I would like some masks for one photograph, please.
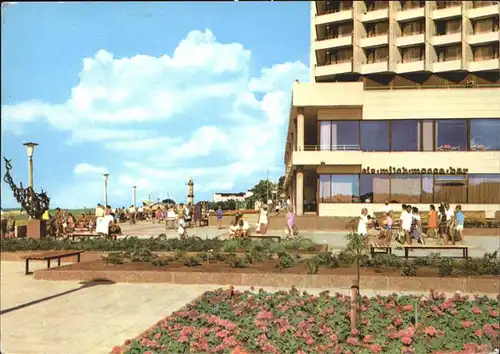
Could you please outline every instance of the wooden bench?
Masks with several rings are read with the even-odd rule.
[[[251,239],[268,240],[274,240],[278,242],[281,242],[281,237],[279,236],[264,236],[251,235],[246,237],[246,238]]]
[[[375,241],[370,244],[370,251],[372,258],[374,257],[376,253],[391,254],[392,252],[392,248],[389,242],[385,241]],[[379,250],[379,249],[383,251],[382,252],[378,252],[375,250]]]
[[[176,229],[177,227],[177,218],[175,217],[168,217],[166,218],[165,219],[166,229]]]
[[[42,260],[47,261],[47,268],[49,269],[51,264],[51,260],[57,259],[58,266],[62,265],[61,264],[61,259],[77,255],[77,262],[80,262],[81,254],[85,251],[69,251],[65,252],[64,251],[60,252],[50,252],[37,254],[24,257],[25,259],[25,274],[27,275],[31,274],[29,270],[29,260]]]
[[[116,234],[105,235],[101,233],[87,232],[82,232],[78,233],[71,233],[66,236],[67,238],[71,238],[73,242],[77,238],[82,238],[101,237],[105,237],[110,238],[116,240],[118,235]]]
[[[410,245],[401,245],[400,247],[404,248],[405,254],[405,258],[408,259],[409,257],[409,250],[414,249],[422,249],[443,250],[462,250],[463,254],[463,258],[466,259],[468,258],[468,254],[469,248],[474,248],[473,246],[463,245],[427,245],[417,244],[414,244]]]

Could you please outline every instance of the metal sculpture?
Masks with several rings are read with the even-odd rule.
[[[10,170],[12,169],[11,160],[9,160],[4,157],[6,172],[4,176],[4,180],[10,187],[17,201],[32,219],[41,219],[43,215],[49,208],[50,199],[47,195],[42,189],[41,193],[36,193],[32,187],[23,188],[22,181],[19,187],[15,184],[10,174]]]

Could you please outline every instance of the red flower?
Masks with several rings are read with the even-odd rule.
[[[346,340],[347,344],[355,346],[359,343],[358,342],[357,338],[351,337],[350,337]]]
[[[404,305],[402,309],[404,310],[402,311],[408,312],[413,310],[413,306],[411,305]]]
[[[124,342],[124,345],[130,345],[131,344],[131,340],[130,339],[126,339]]]
[[[489,312],[490,316],[493,317],[498,317],[499,315],[500,314],[496,311],[494,311],[490,309]]]
[[[402,343],[406,345],[411,345],[412,341],[412,338],[408,336],[403,336],[402,339]]]
[[[476,307],[474,307],[473,309],[472,307],[472,312],[475,314],[481,314],[482,312],[480,308]]]
[[[377,354],[382,352],[382,346],[379,344],[373,344],[368,347],[371,351],[372,353]]]
[[[429,326],[425,328],[425,334],[431,336],[435,336],[437,333],[437,331],[433,326]]]
[[[483,337],[483,333],[481,329],[477,329],[474,333],[475,335],[479,337]]]
[[[468,328],[474,325],[475,323],[471,321],[462,321],[462,324],[463,328]]]
[[[178,341],[179,343],[183,343],[188,341],[190,339],[186,336],[184,335],[180,335],[182,336],[179,336]]]
[[[117,346],[114,346],[112,349],[111,353],[116,354],[121,354],[122,352],[122,351],[121,347]]]
[[[366,343],[370,343],[373,339],[374,338],[370,335],[365,335],[363,339],[363,342]]]
[[[351,334],[354,335],[358,335],[360,333],[357,329],[353,329],[352,331],[351,329]]]

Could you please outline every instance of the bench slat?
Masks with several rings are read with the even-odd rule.
[[[401,245],[400,247],[404,248],[415,249],[464,249],[475,248],[474,246],[464,245]]]
[[[44,253],[27,256],[23,257],[26,259],[33,260],[47,260],[51,259],[62,258],[78,255],[85,252],[86,251],[73,251],[71,252],[48,253]]]

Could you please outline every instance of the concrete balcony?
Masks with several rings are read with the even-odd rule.
[[[469,62],[468,65],[468,71],[472,72],[483,71],[499,70],[500,68],[500,59],[488,59],[490,60],[475,61]]]
[[[315,67],[315,76],[317,77],[334,75],[339,74],[352,72],[353,66],[352,60],[348,62],[328,65],[318,66]]]
[[[462,8],[463,7],[460,5],[455,6],[441,9],[437,9],[432,11],[431,18],[434,20],[444,19],[456,17],[462,15]]]
[[[388,45],[388,34],[382,34],[384,35],[379,35],[372,37],[361,38],[360,43],[360,47],[364,48],[377,47]]]
[[[350,10],[345,10],[321,15],[317,15],[315,18],[315,25],[319,25],[338,22],[345,21],[349,20],[353,18],[353,13],[352,9],[348,9]]]
[[[388,72],[388,61],[383,61],[381,62],[373,63],[363,64],[361,68],[362,74],[368,74],[377,73]]]
[[[497,5],[493,5],[475,8],[472,8],[468,9],[467,14],[470,19],[479,19],[497,15],[500,13],[500,6],[498,3]]]
[[[426,61],[422,60],[421,61],[417,61],[404,63],[398,63],[396,66],[396,73],[401,74],[401,73],[420,72],[425,70],[425,62]]]
[[[468,35],[467,38],[467,43],[472,44],[470,45],[481,44],[485,44],[494,42],[498,42],[500,39],[500,32],[496,31],[495,32],[477,33],[478,34]]]
[[[423,34],[414,34],[416,35],[405,36],[396,38],[396,45],[399,47],[408,47],[417,45],[422,44],[424,44],[425,39],[425,35]]]
[[[417,8],[399,11],[396,14],[396,20],[399,21],[407,21],[409,20],[421,18],[425,16],[425,8],[423,7],[421,8]]]
[[[319,166],[323,164],[330,165],[336,164],[337,165],[362,165],[362,151],[294,151],[292,155],[292,161],[293,165],[317,165]]]
[[[374,22],[380,20],[387,19],[389,16],[389,12],[388,8],[384,8],[386,9],[381,9],[362,13],[361,17],[361,21],[364,22]]]
[[[441,62],[434,62],[432,65],[432,71],[435,72],[444,72],[461,70],[462,68],[462,60],[460,59],[456,59],[458,60],[453,60]]]
[[[435,46],[440,46],[453,44],[457,43],[461,43],[462,39],[462,34],[463,33],[460,32],[456,33],[440,35],[434,35],[432,38],[432,45]]]
[[[322,50],[332,48],[344,47],[353,45],[352,44],[352,37],[350,34],[349,36],[320,40],[316,40],[312,45],[314,50]]]

